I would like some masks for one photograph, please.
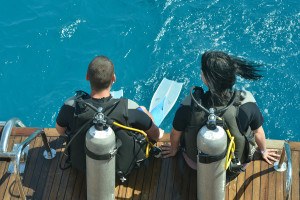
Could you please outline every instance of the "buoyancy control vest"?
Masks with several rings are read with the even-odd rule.
[[[241,132],[238,127],[237,118],[240,106],[248,102],[255,102],[253,95],[248,91],[236,91],[236,97],[232,105],[229,106],[224,113],[223,113],[218,117],[222,117],[230,131],[232,136],[234,136],[235,147],[235,157],[242,163],[250,162],[252,158],[255,142],[253,133],[250,126],[246,132]],[[196,106],[193,102],[191,96],[188,96],[183,100],[182,105],[191,107],[191,118],[190,122],[184,132],[182,138],[183,145],[185,153],[195,162],[197,162],[197,135],[200,128],[204,126],[207,122],[208,114]],[[195,99],[199,100],[203,98],[204,93],[202,88],[195,89],[194,95]],[[218,109],[222,107],[217,107]]]
[[[72,104],[75,107],[73,124],[71,126],[71,131],[70,138],[72,139],[73,135],[78,133],[70,145],[70,153],[71,166],[79,170],[86,171],[85,140],[86,133],[93,124],[92,120],[95,114],[94,110],[82,103],[82,100],[87,103],[91,104],[97,108],[102,107],[102,111],[104,115],[117,122],[126,126],[129,126],[128,121],[128,99],[123,98],[117,99],[111,98],[106,101],[96,101],[91,98],[90,95],[82,91],[79,91],[74,98],[70,99],[68,104]],[[112,128],[116,134],[118,150],[116,156],[116,172],[120,178],[125,176],[130,173],[132,169],[138,165],[146,158],[145,154],[146,142],[144,137],[137,133],[119,128],[120,127],[112,126]]]

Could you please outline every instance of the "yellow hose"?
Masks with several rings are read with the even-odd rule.
[[[235,145],[234,138],[231,134],[229,129],[228,129],[226,125],[225,127],[226,127],[225,131],[227,134],[230,140],[230,143],[229,143],[226,155],[225,166],[225,170],[227,170],[229,166],[231,161],[234,157]],[[222,121],[224,120],[220,117],[216,117],[219,118],[217,119]]]
[[[230,140],[230,143],[229,143],[226,155],[225,166],[225,170],[227,170],[229,166],[231,161],[234,157],[235,145],[234,138],[231,134],[229,129],[228,129],[226,125],[225,127],[226,127],[225,133],[226,132]],[[224,120],[220,117],[216,117],[219,118],[217,119],[222,121]]]
[[[230,140],[230,142],[228,146],[226,157],[225,168],[225,170],[227,170],[229,166],[232,159],[233,157],[234,159],[234,155],[235,147],[234,138],[231,134],[229,130],[230,129],[227,129],[225,130]]]
[[[117,126],[124,129],[134,131],[139,133],[143,135],[145,138],[147,142],[146,150],[145,155],[146,153],[146,158],[150,157],[149,156],[149,153],[151,148],[149,148],[154,146],[149,140],[147,134],[143,131],[139,129],[134,128],[126,126],[123,125],[116,122],[113,122],[113,125]]]

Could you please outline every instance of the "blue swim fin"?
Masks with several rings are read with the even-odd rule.
[[[172,108],[176,102],[181,91],[183,83],[181,83],[171,80],[164,78],[158,87],[153,96],[151,101],[149,110],[152,115],[154,119],[155,124],[158,126],[160,125],[166,116]]]

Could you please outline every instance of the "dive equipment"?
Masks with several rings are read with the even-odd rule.
[[[202,199],[210,199],[214,200],[225,199],[225,193],[226,173],[225,166],[227,150],[227,136],[225,131],[223,128],[224,121],[217,115],[223,114],[229,106],[233,104],[235,97],[235,91],[227,106],[223,108],[218,110],[214,108],[207,109],[200,104],[193,96],[193,91],[195,87],[192,87],[190,93],[191,97],[196,104],[198,106],[206,113],[208,114],[208,119],[206,123],[199,131],[197,135],[197,147],[198,151],[197,158],[197,198],[201,200]]]
[[[114,132],[106,120],[101,107],[100,107],[94,118],[92,127],[90,127],[86,135],[86,166],[87,188],[87,200],[100,199],[114,199],[115,177],[115,155],[117,151],[116,142],[116,138]]]
[[[225,161],[225,157],[227,146],[227,138],[226,134],[224,130],[221,126],[216,126],[215,129],[209,129],[206,125],[200,129],[200,130],[197,136],[198,160],[197,158],[197,198],[200,200],[204,199],[218,200],[225,199],[225,186],[226,178]]]

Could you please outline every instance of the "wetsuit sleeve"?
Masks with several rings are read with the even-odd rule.
[[[67,127],[70,131],[70,120],[73,119],[74,113],[74,107],[67,105],[64,104],[61,108],[58,114],[56,121],[57,124],[62,127]]]
[[[256,103],[250,102],[243,104],[239,109],[238,118],[238,122],[240,130],[246,131],[250,125],[251,130],[255,130],[259,128],[263,124],[264,120],[262,115]]]
[[[151,119],[147,114],[140,110],[136,109],[128,109],[128,122],[131,126],[144,131],[149,130],[151,128],[152,124],[153,123]]]
[[[175,114],[175,116],[173,120],[173,128],[178,131],[184,131],[188,124],[191,118],[191,110],[190,106],[180,105],[180,106],[177,110]]]

